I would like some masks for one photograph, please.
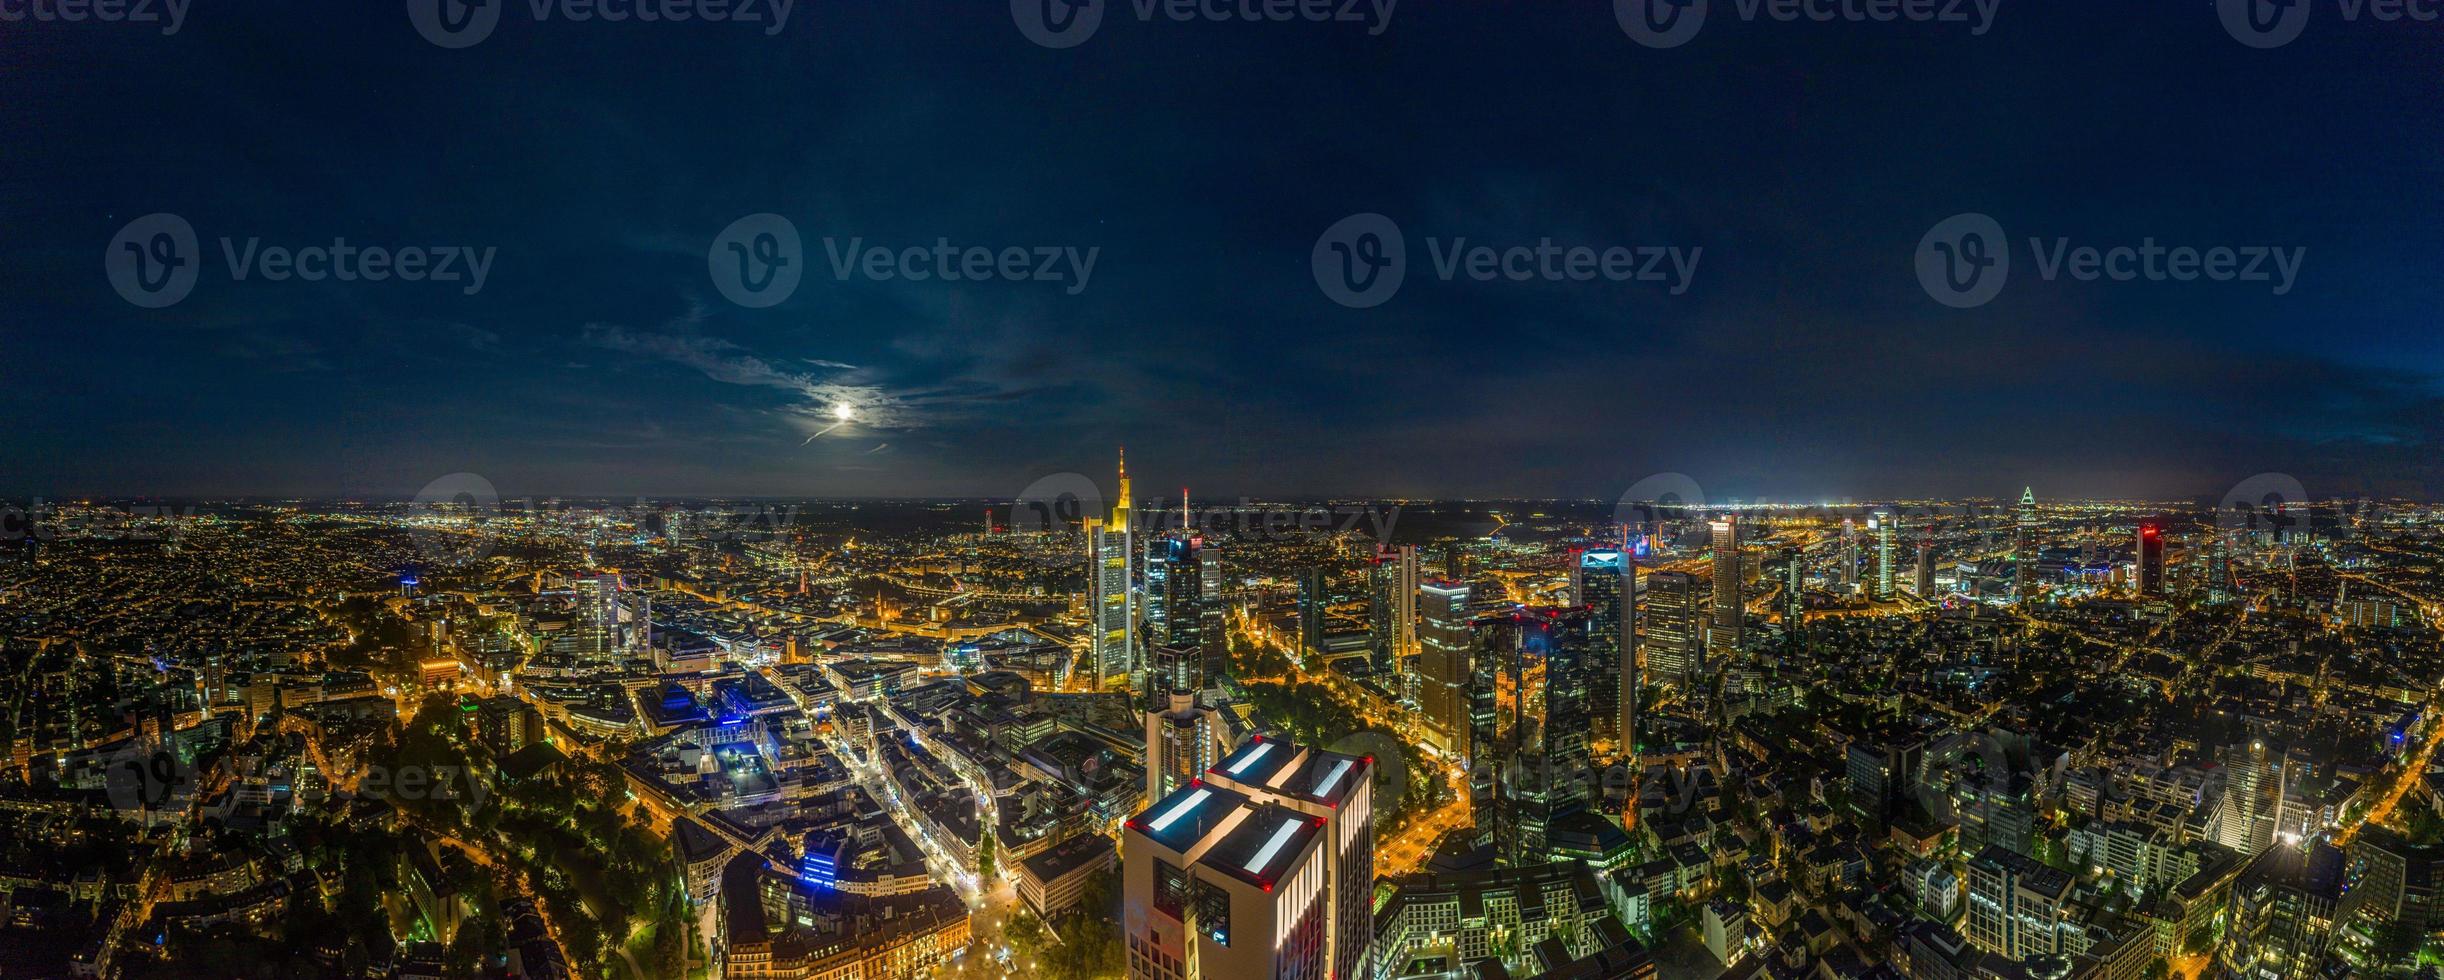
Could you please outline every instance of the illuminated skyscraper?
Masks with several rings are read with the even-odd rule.
[[[1838,588],[1838,594],[1847,597],[1855,594],[1858,580],[1859,552],[1855,518],[1845,517],[1840,532]]]
[[[1330,599],[1326,574],[1323,568],[1311,567],[1304,570],[1299,581],[1298,605],[1300,653],[1302,657],[1319,656],[1323,651],[1323,630]]]
[[[1935,587],[1931,555],[1932,539],[1931,528],[1922,529],[1916,543],[1915,574],[1915,587],[1919,598],[1932,601]]]
[[[1795,642],[1804,641],[1806,609],[1804,581],[1804,552],[1794,546],[1783,551],[1782,625],[1785,635]]]
[[[2164,542],[2160,526],[2155,520],[2142,521],[2137,530],[2135,542],[2135,587],[2142,597],[2161,597],[2164,593]]]
[[[1421,585],[1420,674],[1420,702],[1426,725],[1426,742],[1448,757],[1466,758],[1469,727],[1467,691],[1470,680],[1470,656],[1473,640],[1468,608],[1470,593],[1468,585],[1436,580]]]
[[[1875,598],[1880,601],[1889,601],[1894,597],[1896,588],[1893,548],[1894,522],[1889,511],[1878,510],[1870,517],[1870,529],[1875,533],[1877,553],[1877,575],[1875,583]]]
[[[1150,646],[1170,646],[1195,651],[1207,662],[1198,668],[1200,675],[1220,669],[1225,645],[1221,624],[1219,549],[1208,543],[1203,535],[1188,531],[1175,531],[1152,537],[1147,546],[1143,577],[1144,641]]]
[[[1134,668],[1137,612],[1132,584],[1134,551],[1129,523],[1131,490],[1123,453],[1119,464],[1119,492],[1108,523],[1098,519],[1088,520],[1091,635],[1087,675],[1097,687],[1129,679]]]
[[[1515,613],[1480,622],[1473,683],[1493,692],[1486,716],[1473,719],[1471,779],[1478,836],[1495,844],[1497,858],[1510,864],[1540,864],[1548,859],[1553,824],[1586,808],[1592,797],[1591,720],[1588,714],[1588,646],[1591,617],[1583,610],[1565,609]]]
[[[1146,800],[1160,799],[1186,785],[1234,747],[1229,742],[1232,728],[1219,718],[1217,709],[1200,705],[1192,693],[1175,691],[1165,694],[1162,706],[1144,714],[1146,746]]]
[[[1407,658],[1416,654],[1416,601],[1419,578],[1417,551],[1414,545],[1385,546],[1376,554],[1371,570],[1371,620],[1376,670],[1381,671],[1398,671]]]
[[[1712,570],[1712,612],[1706,635],[1708,652],[1718,658],[1728,657],[1741,643],[1745,617],[1739,528],[1737,515],[1726,515],[1711,522]]]
[[[1702,607],[1696,578],[1686,573],[1674,571],[1656,571],[1647,576],[1645,627],[1646,677],[1653,682],[1687,688],[1695,677],[1704,672],[1705,660],[1701,631]]]
[[[2033,487],[2027,487],[2020,500],[2015,531],[2014,552],[2015,599],[2020,602],[2028,601],[2035,596],[2034,577],[2037,563],[2036,538],[2037,523],[2036,506],[2033,496]]]
[[[1259,737],[1242,745],[1126,822],[1122,850],[1123,934],[1130,980],[1185,980],[1196,977],[1359,978],[1371,975],[1373,858],[1371,757],[1349,756]]]
[[[617,574],[598,574],[573,579],[572,586],[575,602],[573,621],[576,655],[586,660],[602,660],[614,655],[617,634],[620,579]]]
[[[1584,552],[1579,559],[1580,590],[1578,599],[1589,615],[1586,650],[1588,712],[1595,737],[1626,749],[1634,741],[1636,697],[1638,683],[1635,636],[1636,624],[1634,552],[1602,547]]]

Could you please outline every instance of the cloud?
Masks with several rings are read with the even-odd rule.
[[[920,413],[879,384],[839,380],[787,369],[728,340],[691,332],[706,314],[701,306],[691,306],[688,313],[665,324],[665,332],[639,331],[615,324],[590,323],[583,330],[583,342],[601,349],[678,363],[722,384],[771,389],[789,393],[791,402],[772,410],[808,440],[846,424],[869,430],[916,429],[927,422]],[[797,360],[830,372],[853,372],[859,369],[844,362],[807,358]]]

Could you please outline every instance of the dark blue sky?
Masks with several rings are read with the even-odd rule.
[[[506,494],[1011,495],[1049,472],[1103,473],[1124,441],[1143,491],[1614,496],[1649,473],[1685,471],[1718,498],[1990,493],[2212,495],[2261,470],[2297,474],[2312,492],[2429,492],[2439,481],[2439,244],[2444,244],[2444,26],[2344,22],[2329,2],[2297,43],[2256,51],[2225,33],[2211,0],[2005,0],[1985,37],[1957,25],[1743,22],[1720,0],[1700,37],[1670,51],[1631,43],[1606,2],[1401,2],[1380,37],[1357,25],[1145,22],[1116,0],[1095,37],[1067,51],[1029,43],[1002,2],[798,2],[777,37],[739,24],[538,23],[518,0],[483,44],[447,51],[420,38],[396,0],[264,0],[193,8],[176,36],[126,24],[0,24],[0,397],[6,494],[407,493],[453,471],[485,474]],[[1702,263],[1686,295],[1639,283],[1437,281],[1428,239],[1702,247]],[[222,237],[279,244],[467,245],[498,250],[480,293],[438,283],[232,282],[218,252]],[[835,280],[822,241],[1100,248],[1089,286]],[[2041,281],[2028,237],[2088,243],[2305,248],[2298,284]],[[2018,241],[2011,285],[1990,305],[1957,311],[1930,300],[1911,268],[1929,226],[1960,211],[1989,213]],[[1319,232],[1357,211],[1391,215],[1409,239],[1407,284],[1384,306],[1347,310],[1324,297],[1308,268]],[[806,239],[807,277],[784,304],[747,310],[715,291],[705,254],[725,225],[757,211],[787,215]],[[194,293],[158,311],[123,302],[100,261],[122,225],[163,210],[184,216],[206,244]],[[808,442],[843,396],[865,414]]]

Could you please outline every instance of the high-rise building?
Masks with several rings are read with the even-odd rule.
[[[1468,575],[1468,556],[1459,543],[1455,542],[1444,549],[1444,576],[1448,581],[1456,583],[1466,583]]]
[[[2344,935],[2363,970],[2413,969],[2425,938],[2444,926],[2444,845],[2412,842],[2401,833],[2372,823],[2362,829],[2348,848],[2342,916],[2358,926]]]
[[[2075,953],[2072,945],[2081,933],[2071,898],[2072,876],[2000,847],[1988,846],[1969,861],[1969,897],[1966,935],[1970,942],[1982,949],[2016,960]]]
[[[1801,548],[1793,547],[1783,551],[1783,577],[1781,601],[1781,623],[1785,636],[1795,643],[1804,642],[1806,614],[1806,595],[1804,585],[1804,554]]]
[[[1636,645],[1636,578],[1634,553],[1609,547],[1585,551],[1577,564],[1581,582],[1578,599],[1588,614],[1586,662],[1587,710],[1596,740],[1607,741],[1623,752],[1634,749],[1636,700],[1639,687]]]
[[[580,577],[573,580],[572,589],[575,599],[573,626],[575,633],[575,653],[582,659],[601,660],[615,654],[620,578],[617,574],[600,574]]]
[[[1131,490],[1123,452],[1119,469],[1119,492],[1108,522],[1096,518],[1088,521],[1091,635],[1087,676],[1095,687],[1126,681],[1133,673],[1137,623],[1135,592],[1132,587],[1134,550],[1129,522]]]
[[[1702,631],[1701,603],[1696,577],[1677,571],[1656,571],[1647,576],[1644,650],[1648,677],[1654,682],[1686,688],[1707,668]]]
[[[1489,715],[1472,735],[1472,788],[1480,795],[1476,830],[1495,844],[1498,859],[1511,864],[1541,864],[1549,858],[1554,824],[1587,808],[1593,796],[1587,666],[1590,617],[1583,609],[1521,611],[1481,623],[1475,683],[1494,692]]]
[[[1371,621],[1375,666],[1378,671],[1398,671],[1407,658],[1416,655],[1416,602],[1419,573],[1417,551],[1414,545],[1384,546],[1374,558],[1371,568]]]
[[[1371,975],[1373,859],[1371,757],[1353,757],[1257,736],[1127,821],[1123,836],[1123,925],[1130,980],[1185,980],[1196,977],[1357,978]]]
[[[2226,783],[2219,807],[2217,841],[2244,854],[2254,854],[2273,845],[2283,824],[2283,808],[2289,780],[2288,754],[2257,739],[2246,744],[2229,747],[2226,754]]]
[[[2142,521],[2137,529],[2135,543],[2135,584],[2138,594],[2144,597],[2161,597],[2164,593],[2164,541],[2160,524],[2154,520]]]
[[[2256,980],[2305,980],[2326,975],[2322,968],[2340,930],[2339,908],[2346,877],[2342,853],[2327,843],[2317,842],[2306,848],[2274,847],[2258,855],[2232,886],[2223,935],[2217,947],[2221,966],[2214,975],[2252,978]],[[2385,971],[2352,971],[2363,976]]]
[[[2036,504],[2033,495],[2033,487],[2026,487],[2019,503],[2014,541],[2015,600],[2024,603],[2035,597],[2034,575],[2038,559],[2035,540],[2037,527]]]
[[[1739,527],[1737,515],[1726,515],[1711,522],[1712,572],[1712,607],[1706,645],[1709,654],[1719,659],[1726,659],[1741,645],[1745,616]]]
[[[1220,718],[1218,709],[1200,704],[1192,692],[1178,691],[1167,693],[1162,708],[1145,712],[1146,778],[1145,800],[1159,800],[1194,780],[1234,747],[1230,742],[1233,728]]]
[[[1199,678],[1220,673],[1226,642],[1221,621],[1219,549],[1208,543],[1200,533],[1177,531],[1151,537],[1146,550],[1142,607],[1144,617],[1143,640],[1149,647],[1177,647],[1204,661],[1193,668]],[[1148,679],[1151,707],[1172,682]]]
[[[1870,517],[1869,528],[1875,534],[1877,554],[1877,571],[1874,597],[1880,601],[1888,601],[1894,598],[1896,585],[1893,546],[1894,522],[1890,512],[1879,510]]]
[[[1435,580],[1421,585],[1420,671],[1420,702],[1426,725],[1426,744],[1449,757],[1466,758],[1469,727],[1467,696],[1473,635],[1468,610],[1470,590],[1466,584]]]
[[[1299,580],[1298,604],[1300,653],[1302,657],[1319,656],[1323,651],[1323,633],[1327,609],[1331,602],[1325,569],[1311,566],[1303,571]]]
[[[1145,654],[1145,670],[1144,701],[1147,710],[1159,710],[1174,692],[1195,692],[1206,688],[1209,678],[1204,650],[1194,646],[1154,645]]]
[[[1844,517],[1840,533],[1839,566],[1837,579],[1839,595],[1847,597],[1855,594],[1858,581],[1859,558],[1857,529],[1855,519],[1850,517]]]
[[[1920,599],[1931,600],[1936,596],[1931,553],[1932,547],[1932,535],[1931,528],[1922,528],[1916,543],[1915,570],[1915,590]]]

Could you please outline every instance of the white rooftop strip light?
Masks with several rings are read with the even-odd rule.
[[[1149,825],[1149,829],[1155,832],[1160,832],[1194,809],[1212,795],[1211,790],[1199,788],[1156,819]]]
[[[1244,866],[1249,873],[1261,874],[1263,870],[1285,845],[1300,825],[1300,821],[1290,818],[1282,824],[1264,846]]]
[[[1233,776],[1238,776],[1273,748],[1276,743],[1272,742],[1259,743],[1257,747],[1244,758],[1229,768],[1228,773]]]
[[[1319,797],[1328,795],[1341,777],[1346,774],[1353,764],[1350,760],[1344,759],[1336,762],[1333,767],[1318,784],[1314,794]]]

